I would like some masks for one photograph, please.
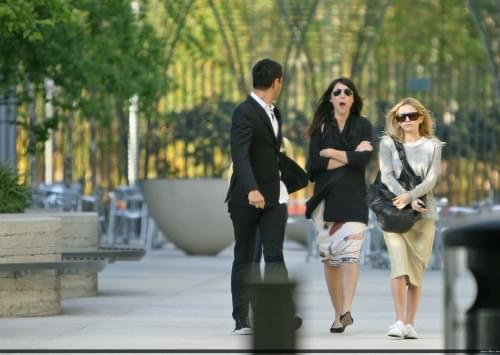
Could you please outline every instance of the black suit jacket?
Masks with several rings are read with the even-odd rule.
[[[267,207],[279,204],[280,183],[279,162],[279,154],[282,141],[281,128],[281,116],[279,111],[276,107],[274,112],[278,122],[278,136],[275,137],[269,117],[263,108],[249,95],[246,100],[236,107],[232,117],[231,136],[231,153],[233,164],[233,173],[231,177],[230,184],[226,199],[231,204],[241,206],[249,206],[248,199],[248,193],[252,190],[257,189],[263,194]]]
[[[325,127],[323,131],[319,128],[311,135],[309,147],[309,156],[307,167],[311,180],[315,181],[313,196],[306,202],[306,217],[310,218],[312,213],[321,200],[325,200],[325,211],[324,215],[325,221],[343,222],[350,221],[358,221],[367,224],[368,216],[368,210],[366,199],[365,167],[369,163],[372,153],[371,151],[355,152],[356,147],[362,140],[372,141],[372,126],[369,120],[364,117],[351,115],[347,120],[344,128],[341,133],[332,120],[325,123]],[[327,169],[329,159],[320,156],[320,150],[326,148],[333,148],[345,151],[347,156],[347,165],[331,170]]]

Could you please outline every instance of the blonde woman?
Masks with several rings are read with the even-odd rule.
[[[414,327],[416,314],[420,299],[424,273],[431,257],[437,216],[437,212],[432,192],[440,173],[441,150],[444,144],[433,135],[433,121],[429,112],[419,101],[413,98],[405,98],[394,106],[387,115],[386,122],[386,135],[381,139],[379,161],[382,181],[396,196],[392,203],[399,208],[403,208],[409,204],[415,210],[421,213],[423,218],[416,223],[410,231],[401,234],[397,233],[384,232],[384,239],[391,259],[391,287],[396,316],[396,322],[389,327],[388,336],[403,339],[417,339],[418,335]],[[402,169],[402,164],[395,146],[393,139],[400,141],[403,145],[407,160],[413,171],[422,178],[422,182],[410,191],[406,191],[397,181]]]

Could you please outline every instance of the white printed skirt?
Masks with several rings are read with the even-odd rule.
[[[353,262],[358,263],[364,235],[366,228],[366,224],[359,222],[326,222],[323,220],[324,210],[324,201],[321,202],[312,213],[312,220],[315,226],[317,232],[316,237],[320,257],[322,262],[326,263],[332,266],[339,266],[343,263]]]

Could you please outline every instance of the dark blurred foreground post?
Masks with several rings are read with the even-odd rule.
[[[252,303],[254,310],[254,320],[253,347],[256,354],[261,354],[269,350],[287,350],[279,354],[295,354],[295,333],[296,329],[295,322],[295,306],[293,300],[293,294],[295,286],[294,282],[278,280],[257,282],[252,283],[251,291]]]
[[[500,266],[500,220],[493,220],[480,222],[447,230],[444,234],[445,253],[444,258],[445,282],[445,349],[456,349],[500,351],[500,280],[499,276]],[[459,298],[471,293],[472,287],[460,287],[460,277],[464,277],[469,271],[473,276],[474,281],[477,285],[477,296],[471,303],[467,310],[458,308],[461,303]]]

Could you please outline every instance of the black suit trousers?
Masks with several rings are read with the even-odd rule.
[[[255,268],[253,267],[257,228],[259,229],[262,240],[265,264],[264,275],[265,280],[271,280],[284,281],[288,280],[288,273],[284,262],[283,247],[285,230],[288,214],[286,204],[281,204],[271,207],[260,209],[250,206],[237,206],[229,204],[229,211],[233,226],[235,239],[234,254],[231,277],[231,287],[233,307],[233,320],[248,318],[250,301],[249,284],[253,277],[258,277],[256,272],[252,273]]]

